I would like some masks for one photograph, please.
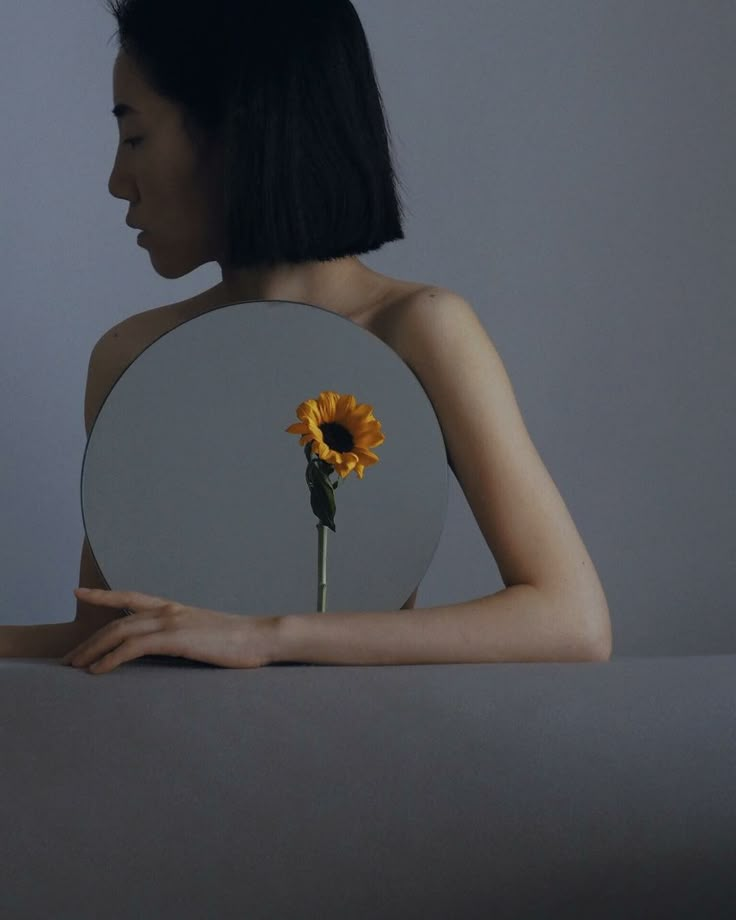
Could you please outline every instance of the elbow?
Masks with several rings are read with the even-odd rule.
[[[573,627],[586,652],[585,661],[596,662],[606,662],[611,660],[613,649],[613,642],[611,621],[607,598],[599,578],[595,577],[577,585],[571,596],[569,593],[564,609],[576,611],[573,620]]]
[[[610,626],[610,622],[609,620],[608,633],[608,637],[604,644],[602,644],[598,652],[599,656],[596,660],[601,661],[610,661],[612,656],[613,648]]]
[[[568,598],[561,606],[556,608],[560,613],[560,618],[566,614],[572,636],[568,635],[570,645],[576,649],[577,655],[576,660],[586,662],[608,662],[612,656],[612,631],[609,610],[605,596],[581,600],[579,596],[575,599]],[[571,611],[575,611],[574,615],[570,617]]]
[[[612,643],[610,642],[607,644],[600,644],[592,647],[590,651],[589,656],[586,660],[593,662],[609,662],[612,656]]]
[[[564,634],[561,638],[568,660],[587,662],[607,662],[611,660],[613,649],[612,627],[607,598],[599,578],[595,576],[584,579],[567,578],[552,584],[536,585],[537,589],[547,600],[547,604]]]
[[[612,653],[611,643],[597,642],[583,639],[578,631],[571,640],[569,639],[564,643],[560,658],[554,659],[580,663],[597,663],[610,661]]]
[[[590,639],[578,630],[573,633],[572,641],[569,637],[565,647],[567,658],[566,660],[584,663],[597,662],[609,662],[612,655],[612,643],[604,638]],[[575,649],[571,653],[570,649]]]
[[[612,633],[610,616],[607,604],[594,613],[588,607],[584,612],[588,640],[587,645],[589,653],[588,661],[597,662],[606,662],[611,660],[613,648]]]

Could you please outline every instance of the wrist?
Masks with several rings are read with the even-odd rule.
[[[267,648],[266,652],[269,664],[273,663],[277,663],[284,660],[284,650],[285,646],[284,631],[287,617],[284,615],[268,616],[263,618],[264,626],[267,638],[266,640]]]

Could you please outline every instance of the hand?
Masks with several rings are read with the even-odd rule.
[[[88,667],[93,674],[107,673],[126,662],[145,655],[159,654],[183,657],[232,668],[254,668],[270,664],[278,617],[230,614],[206,609],[185,606],[167,599],[132,591],[112,591],[101,589],[75,589],[75,595],[88,604],[135,610],[130,615],[110,622],[64,656],[62,662],[78,667]]]

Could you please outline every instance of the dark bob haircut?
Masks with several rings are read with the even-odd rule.
[[[351,0],[107,0],[107,9],[117,19],[120,49],[130,57],[152,90],[180,107],[186,134],[198,148],[212,141],[222,144],[224,170],[222,191],[227,264],[233,267],[323,261],[366,253],[404,237],[401,206],[390,150],[390,134],[365,32]]]

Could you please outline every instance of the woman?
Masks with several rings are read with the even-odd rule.
[[[445,438],[449,460],[507,587],[498,593],[442,607],[412,609],[416,591],[401,611],[313,613],[275,617],[242,616],[192,607],[133,591],[95,590],[79,598],[78,624],[94,609],[115,616],[101,628],[90,629],[63,660],[104,674],[141,655],[176,655],[223,666],[247,668],[288,661],[330,664],[385,664],[516,661],[602,661],[611,658],[609,609],[597,573],[562,499],[528,435],[500,356],[470,304],[454,291],[374,273],[357,258],[403,236],[387,127],[365,34],[350,0],[257,3],[237,2],[184,3],[179,0],[111,0],[121,39],[112,82],[121,139],[109,185],[110,194],[128,203],[128,224],[146,231],[140,241],[160,276],[178,279],[213,259],[221,266],[222,282],[194,299],[130,317],[123,325],[133,354],[166,329],[224,303],[256,299],[285,299],[317,304],[344,315],[381,336],[416,373],[432,402]]]

